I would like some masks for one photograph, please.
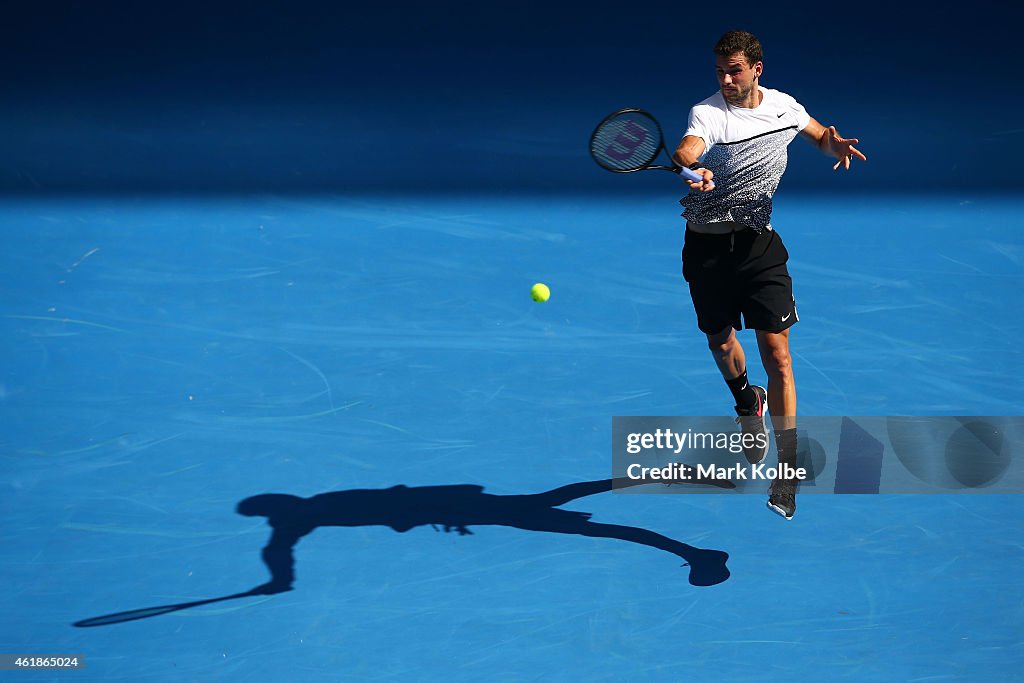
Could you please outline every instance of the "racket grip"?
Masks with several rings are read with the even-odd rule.
[[[690,180],[694,182],[703,182],[703,175],[689,168],[685,167],[681,167],[678,172],[682,177]],[[713,187],[715,183],[711,182],[711,186]]]

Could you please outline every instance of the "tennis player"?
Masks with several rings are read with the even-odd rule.
[[[853,159],[867,160],[855,146],[860,140],[841,137],[834,126],[823,127],[791,95],[759,85],[763,67],[761,43],[755,36],[742,30],[725,33],[714,47],[719,91],[690,109],[687,131],[674,153],[672,160],[703,175],[701,182],[686,181],[692,191],[679,202],[685,207],[686,230],[682,257],[684,277],[688,283],[700,330],[706,334],[712,355],[736,401],[737,420],[744,432],[767,433],[766,414],[769,406],[780,463],[796,464],[796,392],[789,348],[789,328],[799,320],[787,265],[788,252],[771,224],[772,199],[787,165],[787,146],[799,134],[836,161],[833,170],[850,168]],[[749,383],[744,351],[735,334],[745,326],[755,330],[759,354],[768,378],[767,389]],[[779,477],[770,487],[768,506],[789,520],[795,515],[797,480]],[[763,461],[768,447],[749,449],[745,455],[753,463]]]

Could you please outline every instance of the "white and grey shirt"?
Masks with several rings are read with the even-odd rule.
[[[686,134],[702,138],[707,148],[700,161],[702,166],[713,171],[715,188],[707,192],[691,192],[679,202],[686,208],[683,215],[689,222],[701,224],[724,222],[734,222],[749,226],[758,232],[771,228],[772,197],[786,168],[788,145],[809,122],[810,118],[805,109],[793,97],[780,91],[759,87],[763,97],[760,105],[753,109],[737,107],[728,104],[720,91],[696,105],[690,111]]]

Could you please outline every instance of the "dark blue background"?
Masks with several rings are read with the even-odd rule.
[[[828,173],[828,161],[798,142],[783,187],[970,190],[1017,188],[1022,180],[1016,166],[1024,148],[1020,67],[1014,25],[1021,17],[982,3],[943,12],[922,4],[708,3],[709,10],[694,11],[697,3],[576,1],[422,2],[400,1],[376,3],[27,3],[7,13],[0,36],[4,88],[0,123],[4,160],[0,188],[6,194],[81,191],[233,192],[238,191],[600,191],[664,187],[649,176],[623,179],[600,171],[586,156],[587,137],[599,118],[622,105],[647,107],[662,119],[670,146],[683,133],[688,107],[716,90],[711,47],[722,31],[740,26],[760,35],[766,51],[763,85],[794,94],[817,119],[861,140],[870,164],[845,177]]]

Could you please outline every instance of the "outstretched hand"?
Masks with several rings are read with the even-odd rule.
[[[830,154],[838,159],[832,169],[837,171],[841,164],[844,166],[844,170],[849,170],[853,157],[856,157],[863,161],[866,161],[866,156],[853,146],[859,142],[858,138],[844,138],[840,136],[834,126],[830,126],[825,130],[826,141]]]

